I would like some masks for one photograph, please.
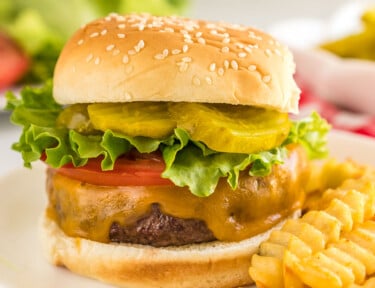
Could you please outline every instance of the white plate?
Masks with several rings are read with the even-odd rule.
[[[88,287],[92,288],[109,287],[98,282],[75,275],[64,269],[50,266],[43,257],[39,245],[37,234],[37,225],[39,217],[45,206],[44,177],[44,168],[40,163],[31,170],[21,168],[12,171],[0,177],[0,189],[1,193],[0,212],[0,287],[18,287],[41,288],[60,287],[81,288]],[[329,146],[333,156],[343,159],[348,157],[364,163],[375,165],[375,140],[370,138],[357,136],[349,133],[333,131],[329,138]]]

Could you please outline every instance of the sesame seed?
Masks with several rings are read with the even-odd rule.
[[[193,76],[193,84],[197,86],[198,86],[202,83],[201,82],[199,78],[195,76],[194,78]]]
[[[99,33],[97,32],[93,32],[92,35],[91,33],[89,37],[92,38],[99,36]]]
[[[241,48],[241,49],[245,47],[244,44],[238,42],[234,44],[239,48]]]
[[[223,48],[222,46],[221,52],[226,53],[230,52],[229,51],[229,47],[225,46]]]
[[[167,32],[172,32],[173,34],[174,30],[174,29],[170,27],[167,27],[163,29]]]
[[[212,63],[209,65],[209,69],[212,73],[213,72],[216,70],[216,63]]]
[[[141,49],[144,48],[145,44],[144,40],[140,40],[138,43],[138,45]]]
[[[94,62],[97,66],[100,62],[100,58],[98,57],[97,56]]]
[[[205,77],[205,79],[207,84],[212,85],[212,78],[209,76]]]
[[[228,69],[229,67],[229,61],[228,60],[224,60],[224,65],[225,69]]]
[[[244,58],[248,55],[244,52],[240,52],[239,54],[238,52],[238,56],[241,58]]]
[[[139,31],[143,31],[145,29],[145,25],[143,24],[139,24],[138,29],[139,27]]]
[[[265,75],[267,76],[263,76],[263,78],[262,78],[265,83],[269,83],[271,80],[271,76],[269,75]]]
[[[219,34],[218,33],[217,30],[213,29],[211,31],[210,29],[210,34],[215,35]]]
[[[162,54],[157,54],[153,57],[155,58],[153,59],[162,60],[166,57]]]
[[[112,54],[114,56],[118,55],[120,52],[120,50],[119,49],[115,49]]]
[[[253,71],[257,70],[256,69],[256,65],[250,65],[248,68],[248,70]]]
[[[267,56],[271,56],[272,55],[272,51],[270,49],[266,49],[265,52],[265,53]]]
[[[274,45],[274,41],[271,39],[267,42],[271,45]]]
[[[231,68],[235,69],[233,70],[238,70],[238,64],[236,60],[233,60],[229,63],[231,64]]]
[[[180,29],[180,33],[184,34],[184,35],[188,34],[188,31],[182,29],[181,31]]]
[[[169,53],[169,50],[168,49],[164,49],[162,53],[164,57],[167,57]]]
[[[230,38],[224,38],[222,41],[223,44],[227,44],[230,43]]]
[[[117,21],[126,21],[126,18],[122,15],[116,15],[115,17]]]
[[[181,50],[177,49],[173,49],[175,50],[172,50],[172,54],[175,55],[177,55],[181,53]]]
[[[254,52],[251,50],[253,49],[248,46],[247,45],[244,49],[246,52],[250,53]]]
[[[274,51],[276,55],[277,54],[278,56],[282,56],[282,54],[279,49],[275,49]]]
[[[200,31],[195,34],[195,35],[197,38],[201,37],[203,33]]]
[[[184,39],[184,42],[189,44],[193,44],[193,41],[190,39]]]
[[[198,43],[205,45],[203,44],[207,44],[206,43],[205,39],[201,38],[198,38],[197,42],[198,40]]]
[[[128,55],[124,55],[122,59],[122,61],[125,65],[126,64],[129,62],[129,58]]]
[[[141,40],[136,44],[138,45],[134,46],[135,51],[138,52],[145,47],[143,46],[145,45],[143,40]]]
[[[125,98],[125,100],[131,100],[132,98],[131,94],[129,92],[125,92],[124,96]]]
[[[111,21],[111,17],[109,16],[107,16],[103,19],[106,19],[104,20],[108,22]]]
[[[78,45],[82,45],[84,42],[83,38],[82,40],[81,38],[77,43]]]
[[[182,60],[183,62],[187,63],[192,61],[192,58],[190,57],[183,57]]]
[[[186,45],[183,45],[182,49],[183,53],[186,53],[188,50],[188,45],[184,44]]]
[[[218,74],[219,76],[223,76],[224,74],[224,69],[223,68],[219,68],[218,70]]]
[[[116,26],[120,29],[123,29],[127,26],[123,23],[119,24]]]
[[[106,51],[110,51],[114,49],[113,48],[116,46],[113,44],[111,44],[106,47]]]
[[[177,64],[180,66],[179,67],[179,71],[182,72],[183,72],[187,71],[188,67],[188,64],[185,62],[181,62]]]
[[[86,62],[90,62],[93,58],[93,54],[91,52],[86,58]]]
[[[121,39],[124,38],[125,38],[125,34],[121,33],[119,33],[118,32],[117,37]]]
[[[105,29],[104,29],[99,33],[102,35],[106,35],[107,34],[107,30]]]

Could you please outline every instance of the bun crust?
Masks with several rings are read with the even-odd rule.
[[[55,265],[64,266],[76,273],[122,287],[142,288],[157,287],[167,288],[172,287],[190,287],[194,288],[205,287],[235,287],[253,283],[248,273],[251,257],[258,249],[259,244],[269,237],[271,230],[250,239],[231,243],[215,242],[177,247],[159,248],[148,246],[129,244],[106,244],[79,238],[67,237],[54,221],[45,214],[42,218],[40,233],[45,254],[51,263]],[[280,223],[272,229],[280,228],[283,223]],[[300,212],[296,212],[292,217],[298,217]]]
[[[147,15],[124,15],[111,14],[111,15],[93,22],[83,27],[72,37],[63,50],[55,68],[54,81],[54,96],[57,102],[64,104],[106,102],[155,101],[192,102],[220,103],[250,105],[270,108],[285,112],[297,113],[298,109],[299,91],[293,79],[295,67],[291,54],[287,48],[268,35],[253,28],[216,22],[197,21],[179,17],[158,17]]]

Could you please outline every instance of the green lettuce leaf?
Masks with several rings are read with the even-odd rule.
[[[316,159],[325,157],[328,155],[327,142],[326,136],[329,131],[331,127],[327,122],[327,121],[320,117],[317,112],[313,112],[310,116],[300,120],[294,121],[288,136],[283,145],[286,145],[292,143],[296,143],[300,144],[304,147],[307,152],[310,159]]]
[[[21,99],[11,93],[7,94],[7,109],[12,111],[11,120],[14,123],[23,127],[23,132],[18,142],[13,145],[13,149],[21,153],[26,167],[31,167],[31,163],[44,157],[46,163],[52,167],[58,168],[68,163],[78,166],[84,166],[90,158],[102,157],[101,167],[103,171],[112,170],[117,158],[135,148],[142,153],[149,153],[157,150],[161,150],[166,167],[161,177],[169,178],[176,186],[188,186],[191,192],[196,196],[205,197],[212,194],[221,178],[225,178],[230,186],[234,189],[238,186],[240,172],[246,170],[253,176],[264,176],[270,173],[273,165],[283,163],[287,153],[286,145],[292,143],[299,143],[306,148],[310,157],[314,158],[324,156],[327,152],[325,136],[330,126],[315,113],[303,120],[294,122],[289,136],[281,146],[270,150],[252,154],[230,153],[218,152],[208,148],[204,143],[193,141],[186,130],[178,128],[168,138],[158,140],[145,137],[132,137],[109,130],[103,133],[87,135],[66,128],[56,127],[56,119],[63,108],[52,99],[52,84],[49,80],[43,88],[24,88],[21,92]]]

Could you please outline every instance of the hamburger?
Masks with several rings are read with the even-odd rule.
[[[41,222],[41,238],[47,256],[53,264],[66,267],[73,272],[123,287],[235,287],[252,283],[248,272],[251,256],[273,228],[277,229],[286,219],[299,216],[304,200],[304,185],[308,175],[309,159],[326,155],[325,140],[328,125],[316,114],[297,122],[289,118],[289,114],[298,112],[299,90],[292,77],[295,68],[291,54],[287,48],[265,33],[249,27],[177,17],[159,17],[141,14],[121,15],[112,14],[80,28],[66,44],[57,62],[53,81],[40,88],[24,88],[21,99],[8,94],[8,109],[13,110],[11,121],[23,126],[23,133],[13,148],[21,152],[26,166],[30,167],[33,161],[41,160],[46,163],[48,204]]]

